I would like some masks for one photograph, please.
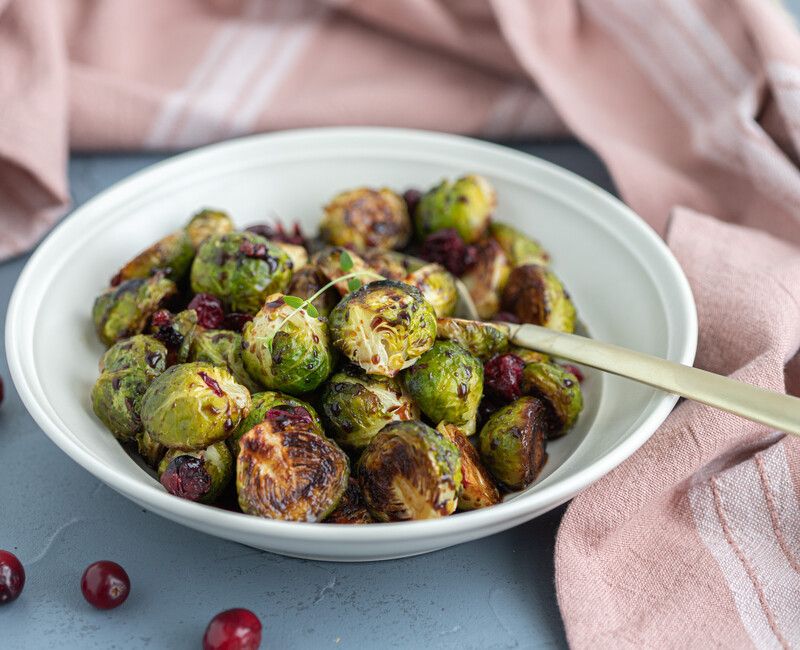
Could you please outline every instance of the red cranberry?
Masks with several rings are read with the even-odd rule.
[[[475,247],[466,245],[455,229],[449,228],[437,231],[428,236],[421,245],[420,256],[425,260],[441,264],[452,273],[458,276],[462,275],[465,271],[477,261],[477,255]]]
[[[245,324],[253,319],[253,316],[249,314],[236,312],[233,312],[226,315],[223,325],[224,329],[240,332],[243,330]]]
[[[221,328],[224,322],[225,316],[224,310],[221,302],[217,297],[207,293],[198,293],[193,298],[188,305],[188,309],[192,309],[196,311],[199,325],[208,329],[217,329]]]
[[[403,198],[405,201],[409,215],[413,217],[420,200],[422,197],[422,193],[418,190],[412,188],[403,193]]]
[[[525,363],[520,357],[512,354],[495,355],[484,366],[484,385],[487,393],[495,398],[508,402],[518,399],[522,394],[521,382]]]
[[[297,245],[306,246],[306,239],[298,223],[294,223],[291,231],[285,228],[280,220],[276,220],[275,225],[265,224],[258,224],[248,227],[246,231],[255,233],[269,240]]]
[[[561,364],[564,369],[568,372],[574,375],[577,379],[579,383],[582,383],[584,379],[584,376],[581,370],[576,366],[572,364],[568,364],[564,363],[566,364]]]
[[[194,456],[186,455],[179,455],[170,462],[160,478],[160,482],[170,494],[192,501],[197,501],[208,493],[211,488],[211,478],[202,461]]]
[[[172,315],[170,311],[165,309],[160,309],[153,314],[151,318],[151,325],[154,327],[161,327],[168,326],[172,324]]]
[[[19,596],[23,589],[25,582],[25,571],[20,561],[13,553],[4,550],[0,550],[0,605],[12,602]]]
[[[112,609],[122,604],[128,597],[130,590],[130,580],[124,569],[117,563],[110,561],[98,561],[88,566],[83,575],[81,583],[82,592],[85,598],[90,604],[99,609]]]
[[[312,422],[312,418],[308,410],[303,407],[297,406],[278,406],[267,411],[264,416],[264,420],[274,421],[282,427],[287,425],[296,423],[301,424],[307,424]]]
[[[262,627],[258,617],[248,609],[237,608],[221,612],[213,618],[206,629],[203,639],[203,650],[257,650],[261,643]]]
[[[501,311],[496,314],[492,319],[494,321],[501,322],[518,324],[520,322],[518,317],[514,314],[510,312],[505,311]]]

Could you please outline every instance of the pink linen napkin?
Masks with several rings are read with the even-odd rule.
[[[179,149],[248,132],[309,125],[370,124],[409,126],[493,136],[575,134],[602,155],[624,199],[666,238],[692,283],[701,321],[697,366],[776,389],[800,390],[798,294],[800,273],[800,41],[792,21],[777,2],[757,0],[116,0],[99,3],[86,0],[0,0],[0,257],[30,248],[67,208],[66,157],[69,146],[87,149]],[[800,646],[800,449],[795,442],[738,419],[689,402],[681,404],[642,450],[571,503],[559,532],[555,561],[558,598],[570,643],[573,647]]]

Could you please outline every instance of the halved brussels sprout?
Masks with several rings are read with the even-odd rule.
[[[313,296],[328,283],[328,280],[315,265],[306,265],[294,273],[288,289],[289,295],[297,296],[305,300]],[[311,302],[321,316],[327,316],[340,300],[340,295],[336,289],[331,286]]]
[[[193,216],[185,228],[187,234],[194,248],[198,249],[205,240],[212,236],[232,233],[235,229],[233,222],[225,212],[211,209],[204,209]]]
[[[408,242],[412,228],[405,202],[401,196],[386,188],[379,189],[359,188],[337,194],[325,208],[320,230],[321,235],[329,244],[348,247],[358,251],[373,247],[385,249],[403,248]]]
[[[521,359],[527,364],[530,363],[536,363],[541,362],[546,363],[550,361],[550,357],[547,354],[526,348],[514,345],[510,345],[506,353],[513,354]]]
[[[153,315],[151,322],[151,330],[153,337],[164,343],[170,353],[167,362],[170,366],[176,363],[184,363],[188,361],[192,343],[196,335],[203,331],[198,322],[197,312],[193,309],[186,309],[174,315],[165,310],[160,311]]]
[[[166,367],[167,349],[161,342],[150,336],[139,334],[119,341],[109,348],[103,356],[100,363],[100,372],[112,372],[136,368],[141,369],[154,377],[164,371]]]
[[[192,338],[189,356],[189,361],[204,361],[216,366],[224,367],[229,371],[236,381],[244,386],[252,393],[257,392],[260,388],[259,384],[251,378],[244,365],[242,357],[243,339],[241,334],[227,330],[204,330],[199,332]]]
[[[420,357],[416,363],[404,372],[403,381],[413,400],[417,403],[424,414],[434,422],[444,421],[457,425],[470,435],[475,432],[477,410],[483,391],[483,367],[481,361],[456,343],[448,341],[438,341]]]
[[[416,231],[420,240],[441,229],[454,228],[466,243],[474,243],[481,239],[485,234],[489,225],[491,215],[496,205],[496,194],[489,182],[479,175],[467,175],[455,181],[444,180],[421,197],[415,212]]]
[[[245,387],[237,383],[226,369],[202,362],[192,362],[171,367],[153,381],[145,393],[141,406],[141,418],[145,429],[155,441],[171,449],[193,450],[202,449],[229,436],[248,412],[251,404],[250,394]]]
[[[362,258],[356,254],[339,247],[327,247],[320,251],[312,258],[312,262],[328,280],[332,281],[355,272],[362,272],[370,270]],[[334,286],[342,297],[351,292],[348,284],[348,280],[337,281]],[[341,258],[345,251],[352,261],[352,268],[347,271],[342,270]],[[368,281],[372,281],[372,276],[360,277],[362,282]]]
[[[443,422],[438,425],[437,430],[450,440],[458,449],[460,454],[462,470],[462,489],[458,499],[457,509],[461,511],[473,510],[500,503],[500,494],[494,480],[482,463],[477,450],[462,431],[455,425]]]
[[[373,523],[374,521],[363,499],[358,481],[351,476],[348,481],[347,487],[338,505],[325,519],[323,523],[338,524],[364,524]]]
[[[437,323],[437,335],[439,339],[453,341],[481,360],[486,361],[497,354],[501,354],[509,349],[508,327],[502,324],[477,321],[455,318],[438,318]]]
[[[416,359],[433,345],[436,333],[436,324],[434,310],[423,298],[419,290],[406,284],[389,280],[381,280],[366,285],[346,296],[330,314],[330,327],[333,344],[349,359],[369,373],[393,377],[401,370],[415,363]]]
[[[570,333],[574,332],[576,316],[575,308],[563,286],[555,274],[542,266],[529,264],[515,268],[510,275],[502,295],[502,308],[516,315],[521,322],[539,325],[558,331]]]
[[[237,489],[240,508],[245,513],[274,519],[312,522],[321,521],[337,506],[348,484],[349,472],[349,460],[346,454],[331,440],[317,433],[308,419],[293,417],[292,412],[278,413],[269,410],[268,418],[243,435],[239,441],[240,448],[237,459]]]
[[[366,265],[384,278],[399,281],[403,281],[407,278],[409,274],[423,266],[425,262],[416,259],[408,255],[395,251],[390,251],[378,249],[368,249],[362,253],[362,258]]]
[[[230,311],[254,314],[262,306],[266,297],[274,292],[283,291],[288,287],[292,275],[288,254],[264,238],[249,232],[236,232],[225,235],[211,236],[200,246],[191,269],[191,288],[196,293],[209,293],[220,299]]]
[[[119,440],[130,440],[143,428],[140,414],[143,395],[154,379],[154,375],[140,367],[110,372],[103,372],[94,384],[91,394],[92,407],[95,414],[112,433]]]
[[[501,294],[508,280],[511,267],[504,252],[495,241],[490,239],[478,245],[476,249],[476,261],[460,278],[468,290],[481,319],[491,319],[499,310],[501,299]]]
[[[550,258],[549,254],[539,242],[525,235],[516,229],[506,224],[496,221],[491,223],[489,230],[491,236],[502,248],[513,267],[529,264],[547,265]]]
[[[559,437],[572,427],[583,407],[583,399],[579,381],[574,375],[561,366],[553,363],[528,363],[523,370],[522,387],[523,392],[543,398],[551,407],[557,421],[557,426],[547,435],[550,439]]]
[[[324,386],[320,401],[322,411],[325,417],[327,431],[343,448],[354,451],[360,451],[390,421],[419,419],[419,410],[400,382],[394,379],[377,375],[369,375],[359,368],[349,365],[329,379]]]
[[[166,453],[167,448],[153,440],[151,436],[146,431],[142,430],[136,436],[135,440],[138,453],[149,467],[156,469],[159,463]]]
[[[100,340],[108,346],[121,339],[141,333],[144,329],[150,316],[156,311],[163,302],[177,293],[177,286],[160,271],[148,278],[128,280],[108,289],[95,299],[92,314],[94,326]]]
[[[169,450],[160,462],[158,468],[159,480],[170,493],[174,495],[207,504],[214,503],[233,477],[234,469],[233,457],[224,442],[217,442],[204,449],[191,451]]]
[[[304,246],[283,242],[272,241],[272,243],[286,254],[289,259],[291,269],[294,272],[304,267],[309,261],[308,253]]]
[[[155,271],[163,271],[165,275],[175,282],[179,282],[187,275],[195,254],[195,249],[187,234],[182,230],[166,236],[140,253],[124,265],[114,278],[113,283],[117,285],[120,281],[149,278]]]
[[[362,454],[358,464],[358,475],[364,499],[373,517],[379,521],[393,521],[436,518],[451,514],[455,511],[462,482],[461,462],[458,450],[453,443],[437,431],[418,421],[391,422],[374,437]]]
[[[455,278],[440,264],[430,263],[409,274],[404,281],[420,290],[426,301],[433,307],[437,317],[445,317],[453,314],[458,300],[458,293],[455,282]]]
[[[279,390],[292,394],[301,394],[313,390],[325,380],[332,370],[333,362],[327,326],[324,321],[312,317],[304,310],[297,310],[285,303],[283,294],[271,294],[258,314],[244,327],[243,337],[245,346],[242,352],[245,367],[251,376],[267,388]]]
[[[541,399],[533,397],[523,397],[495,411],[480,431],[479,442],[480,457],[496,479],[510,490],[520,490],[532,483],[540,472],[547,458],[545,450],[545,435],[550,426],[550,415],[548,407]]]

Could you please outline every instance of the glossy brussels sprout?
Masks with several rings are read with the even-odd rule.
[[[472,510],[494,505],[500,502],[500,495],[496,483],[481,461],[477,450],[462,431],[455,425],[443,422],[438,425],[437,430],[450,440],[458,448],[461,460],[462,472],[462,488],[458,501],[458,510],[463,511]]]
[[[540,243],[533,239],[528,237],[509,225],[496,221],[491,223],[489,230],[491,237],[499,244],[514,267],[526,264],[532,264],[545,265],[549,262],[550,256]]]
[[[317,294],[329,281],[315,265],[306,265],[294,273],[288,289],[289,294],[306,300]],[[312,301],[320,316],[327,316],[340,300],[340,296],[336,288],[330,287]]]
[[[287,289],[292,273],[287,254],[264,238],[249,232],[237,232],[224,235],[210,237],[200,246],[191,269],[191,288],[196,293],[209,293],[220,299],[230,311],[253,314],[259,310],[267,295]]]
[[[526,364],[530,363],[545,362],[545,363],[550,361],[549,355],[526,348],[514,345],[510,345],[507,351],[508,353],[513,354],[521,359]]]
[[[486,179],[477,175],[467,175],[453,182],[446,179],[422,196],[415,212],[416,231],[419,238],[423,239],[432,233],[445,228],[454,228],[466,243],[475,243],[484,236],[489,225],[491,215],[496,205],[495,191]]]
[[[331,377],[326,383],[320,399],[321,409],[325,419],[327,433],[335,439],[343,448],[353,451],[360,451],[389,422],[397,420],[410,420],[419,418],[419,410],[401,384],[394,379],[378,375],[369,375],[359,368],[347,365],[343,370]]]
[[[425,264],[424,260],[420,260],[396,251],[390,251],[378,249],[370,249],[362,253],[362,258],[368,267],[384,278],[399,281],[404,281],[410,273],[420,268]]]
[[[436,316],[440,318],[452,315],[455,309],[458,299],[458,294],[454,277],[443,267],[438,264],[432,263],[424,266],[408,275],[405,282],[419,289],[425,299],[434,309]]]
[[[362,454],[358,464],[358,476],[364,499],[373,517],[380,522],[436,518],[451,514],[455,511],[462,482],[461,462],[458,450],[453,443],[437,431],[418,421],[391,422],[374,437]]]
[[[153,380],[153,375],[141,367],[111,372],[103,372],[94,384],[91,394],[91,400],[94,413],[112,433],[117,438],[121,440],[131,439],[143,428],[140,414],[143,395]]]
[[[331,338],[334,344],[346,357],[369,373],[392,377],[405,368],[415,363],[416,359],[432,346],[436,335],[436,324],[434,310],[423,298],[419,290],[406,284],[388,280],[383,280],[368,284],[347,295],[330,314]]]
[[[386,188],[378,189],[360,188],[339,193],[324,209],[324,214],[320,229],[323,239],[334,246],[344,246],[359,251],[369,248],[394,249],[403,247],[408,243],[412,228],[405,202],[401,196]]]
[[[496,411],[488,420],[480,431],[479,442],[480,457],[496,479],[510,490],[520,490],[534,481],[546,461],[546,455],[544,443],[546,433],[550,425],[550,416],[548,406],[540,399],[533,397],[522,397]]]
[[[192,451],[183,451],[175,449],[168,451],[158,465],[159,480],[172,495],[207,504],[215,502],[221,493],[230,482],[234,473],[233,457],[224,442],[217,442],[204,449]]]
[[[537,265],[524,265],[514,269],[509,277],[502,295],[502,308],[516,315],[521,322],[539,325],[558,331],[570,333],[574,332],[576,316],[575,308],[559,279],[545,267]]]
[[[338,524],[362,524],[373,523],[374,521],[363,499],[358,481],[351,476],[348,481],[347,487],[338,505],[325,519],[323,523]]]
[[[119,340],[143,332],[149,318],[163,302],[177,293],[177,288],[174,282],[164,276],[163,272],[158,272],[149,278],[127,280],[116,286],[109,289],[95,299],[92,314],[95,329],[101,341],[109,346]]]
[[[167,349],[161,342],[150,336],[140,334],[119,341],[109,348],[103,356],[100,363],[100,372],[112,372],[137,368],[143,370],[154,377],[164,371],[166,367]]]
[[[370,270],[362,258],[355,253],[347,251],[347,254],[350,258],[352,262],[352,268],[348,271],[342,270],[342,255],[346,249],[339,247],[334,248],[328,247],[320,251],[312,258],[312,262],[327,279],[333,282],[342,277],[356,272],[363,273]],[[348,280],[337,281],[334,286],[341,296],[347,295],[350,291],[348,284]],[[362,282],[368,282],[373,280],[372,276],[365,276],[360,278]]]
[[[161,310],[152,316],[151,323],[152,336],[165,344],[169,351],[168,364],[181,363],[188,361],[192,343],[195,336],[203,330],[198,323],[198,317],[195,309],[186,309],[176,314],[172,314],[165,310]]]
[[[308,263],[309,259],[307,251],[303,246],[282,242],[271,242],[277,247],[283,251],[287,256],[291,264],[290,267],[293,272],[302,268]]]
[[[244,513],[275,519],[312,522],[321,521],[337,506],[348,484],[349,462],[347,455],[331,440],[318,434],[309,418],[296,416],[295,412],[272,410],[267,412],[265,419],[241,437],[236,465],[236,482],[239,504]]]
[[[460,278],[468,290],[481,319],[491,319],[499,310],[501,299],[501,293],[507,282],[511,271],[511,267],[504,252],[495,241],[490,239],[477,246],[476,251],[476,261]]]
[[[583,407],[583,399],[579,381],[574,375],[559,365],[552,363],[528,363],[523,370],[522,389],[524,393],[540,397],[550,405],[557,421],[554,428],[549,434],[549,438],[559,437],[572,427]]]
[[[229,436],[248,412],[251,404],[250,394],[245,387],[237,383],[226,369],[202,362],[192,362],[171,367],[153,381],[145,393],[141,406],[141,418],[145,429],[155,441],[171,449],[192,450],[202,449]]]
[[[151,436],[146,431],[142,430],[135,437],[137,451],[146,464],[155,470],[167,451],[167,448],[153,440]]]
[[[483,368],[481,362],[458,344],[448,341],[437,341],[432,348],[423,354],[414,365],[404,372],[403,380],[413,400],[417,403],[424,414],[434,422],[443,421],[457,425],[470,435],[475,432],[477,410],[483,391]]]
[[[509,347],[508,327],[502,324],[454,318],[438,318],[437,323],[437,338],[455,342],[482,361],[486,361],[497,354],[503,354]]]
[[[182,230],[165,237],[143,251],[123,266],[114,278],[113,283],[117,284],[126,280],[147,278],[157,271],[163,271],[167,277],[178,283],[187,275],[196,251],[187,234]]]
[[[211,236],[220,235],[224,235],[231,233],[235,230],[233,222],[225,212],[211,209],[204,209],[193,216],[187,225],[185,230],[194,248],[198,249],[203,242]]]
[[[243,338],[241,334],[227,330],[204,330],[198,332],[192,339],[189,355],[189,361],[201,361],[211,363],[212,365],[224,367],[229,371],[236,381],[244,386],[252,393],[260,390],[259,384],[252,379],[246,369],[242,358]]]
[[[244,344],[242,355],[247,372],[265,387],[293,394],[301,394],[315,389],[325,380],[332,370],[333,362],[327,326],[324,321],[310,316],[305,310],[297,310],[285,303],[283,294],[271,294],[263,307],[250,322],[245,325],[243,334]]]

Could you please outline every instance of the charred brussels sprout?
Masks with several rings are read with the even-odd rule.
[[[333,441],[317,434],[308,418],[295,418],[292,412],[272,410],[267,412],[265,420],[241,436],[236,466],[236,482],[239,504],[244,513],[275,519],[312,522],[321,521],[337,506],[347,486],[349,474],[349,461],[347,456]]]
[[[362,253],[363,260],[367,266],[381,276],[387,279],[399,281],[404,281],[410,273],[420,268],[424,265],[424,261],[418,260],[408,255],[394,251],[389,251],[377,249],[370,249]]]
[[[446,179],[422,196],[415,212],[416,231],[420,240],[437,231],[447,228],[454,228],[466,243],[475,243],[483,237],[489,225],[491,215],[496,205],[495,191],[486,179],[477,175],[467,175],[453,182]]]
[[[386,188],[378,189],[361,188],[339,193],[325,208],[320,230],[322,236],[330,245],[343,246],[359,251],[369,248],[393,249],[401,248],[407,244],[411,234],[411,223],[404,200],[396,193]]]
[[[541,362],[549,362],[550,358],[549,355],[536,351],[514,345],[510,345],[507,352],[520,358],[525,364]]]
[[[438,425],[437,430],[450,440],[458,448],[461,460],[462,472],[462,489],[458,501],[458,510],[463,511],[477,509],[500,503],[500,494],[494,480],[482,463],[477,450],[462,431],[455,425],[443,422]]]
[[[304,299],[308,299],[315,295],[328,283],[327,279],[315,265],[307,265],[294,273],[288,289],[289,294]],[[340,296],[334,287],[330,287],[311,302],[321,316],[327,316],[340,300]]]
[[[248,390],[236,382],[227,370],[204,362],[195,362],[172,366],[152,382],[142,399],[141,418],[145,428],[154,441],[172,449],[193,450],[202,449],[229,436],[250,409],[251,399]]]
[[[144,335],[137,335],[119,341],[106,351],[100,362],[100,372],[112,372],[133,369],[141,369],[154,377],[164,371],[166,367],[167,349],[161,342],[150,336]]]
[[[368,284],[347,295],[330,314],[331,337],[334,345],[349,359],[369,373],[393,377],[401,370],[413,364],[417,358],[432,346],[436,336],[436,324],[434,310],[423,298],[419,290],[406,284],[388,280],[383,280]]]
[[[546,455],[544,443],[546,433],[550,425],[550,416],[547,405],[540,399],[533,397],[523,397],[497,410],[488,420],[481,430],[479,438],[479,450],[481,458],[495,478],[510,490],[519,490],[524,488],[535,480],[546,460]]]
[[[287,254],[264,238],[249,232],[239,232],[220,236],[211,236],[200,246],[191,269],[191,286],[194,293],[209,293],[220,299],[230,311],[254,314],[258,311],[267,296],[277,291],[285,290],[291,279],[291,270]]]
[[[437,322],[437,335],[439,339],[452,341],[458,344],[469,352],[483,361],[490,359],[494,355],[503,353],[509,348],[509,336],[508,327],[500,324],[454,318],[440,318]]]
[[[559,437],[572,427],[581,411],[583,406],[583,399],[579,381],[574,375],[562,367],[552,363],[528,363],[523,370],[522,385],[523,392],[543,398],[551,407],[558,423],[549,434],[549,438]]]
[[[498,244],[492,240],[488,240],[476,247],[476,261],[460,278],[468,290],[477,310],[479,317],[483,319],[492,318],[499,309],[501,300],[501,294],[509,278],[511,267],[505,254]]]
[[[539,325],[558,331],[570,333],[574,332],[576,316],[575,308],[559,279],[550,271],[542,266],[529,264],[518,267],[511,273],[502,295],[502,308],[516,315],[521,322]]]
[[[233,457],[224,442],[217,442],[204,449],[192,451],[169,450],[159,464],[158,470],[160,483],[173,495],[207,504],[215,502],[220,494],[231,481],[234,471]]]
[[[347,254],[350,258],[352,262],[352,268],[348,271],[342,270],[342,256],[346,249],[339,247],[327,247],[320,251],[312,258],[312,262],[329,281],[334,282],[340,278],[354,272],[362,273],[370,270],[362,258],[354,253],[347,251]],[[350,291],[347,280],[336,282],[334,286],[341,296],[347,295]],[[373,278],[369,277],[365,279],[369,281]]]
[[[241,334],[227,330],[205,330],[197,333],[192,339],[189,355],[189,361],[201,361],[211,363],[212,365],[224,367],[229,371],[236,381],[246,387],[251,393],[259,390],[260,386],[251,378],[244,365],[242,357],[243,338]]]
[[[203,242],[211,236],[220,235],[225,235],[231,233],[235,230],[233,222],[225,212],[211,209],[204,209],[193,216],[187,225],[185,230],[194,248],[198,249]]]
[[[458,300],[458,294],[454,277],[443,267],[438,264],[432,263],[424,266],[408,275],[404,282],[417,288],[422,294],[424,298],[433,308],[437,317],[445,317],[453,314]]]
[[[363,370],[349,365],[342,371],[332,376],[325,385],[320,401],[326,424],[326,430],[343,448],[354,451],[360,451],[389,421],[418,419],[419,415],[418,409],[400,383],[394,379],[377,375],[367,375]]]
[[[326,518],[324,523],[337,524],[364,524],[373,523],[374,521],[363,499],[358,481],[350,476],[347,487],[338,505]]]
[[[167,451],[167,448],[153,440],[151,436],[145,431],[140,431],[136,436],[136,447],[139,454],[147,465],[155,470]]]
[[[126,280],[147,278],[157,271],[163,271],[167,277],[176,282],[182,280],[187,274],[194,258],[195,249],[188,235],[182,230],[165,237],[139,254],[122,267],[113,280],[115,284]]]
[[[133,368],[111,372],[103,372],[94,384],[91,395],[92,406],[95,414],[112,433],[119,440],[130,440],[142,429],[142,421],[140,415],[143,396],[153,380],[153,375],[142,368]]]
[[[434,422],[443,421],[457,425],[469,435],[475,432],[477,410],[483,391],[483,368],[481,362],[458,344],[448,341],[437,341],[430,350],[424,353],[412,367],[405,371],[403,380],[413,400],[417,403],[424,414]]]
[[[535,240],[528,237],[509,225],[494,221],[490,226],[490,236],[499,244],[514,267],[529,264],[547,265],[550,257],[546,250]]]
[[[100,340],[108,346],[119,340],[143,332],[149,318],[163,302],[177,293],[177,288],[174,282],[164,276],[162,271],[148,278],[127,280],[98,296],[93,306],[92,315],[96,331]]]
[[[436,518],[450,514],[455,511],[462,482],[461,462],[458,450],[453,443],[438,432],[419,421],[391,422],[374,437],[362,454],[358,464],[358,475],[364,499],[373,517],[379,521],[392,521]]]
[[[245,366],[250,375],[266,387],[294,394],[300,394],[313,390],[327,378],[332,368],[332,353],[326,324],[320,319],[312,317],[304,310],[297,310],[285,303],[282,293],[270,295],[263,307],[250,322],[245,325],[243,336],[245,346],[242,353]]]

